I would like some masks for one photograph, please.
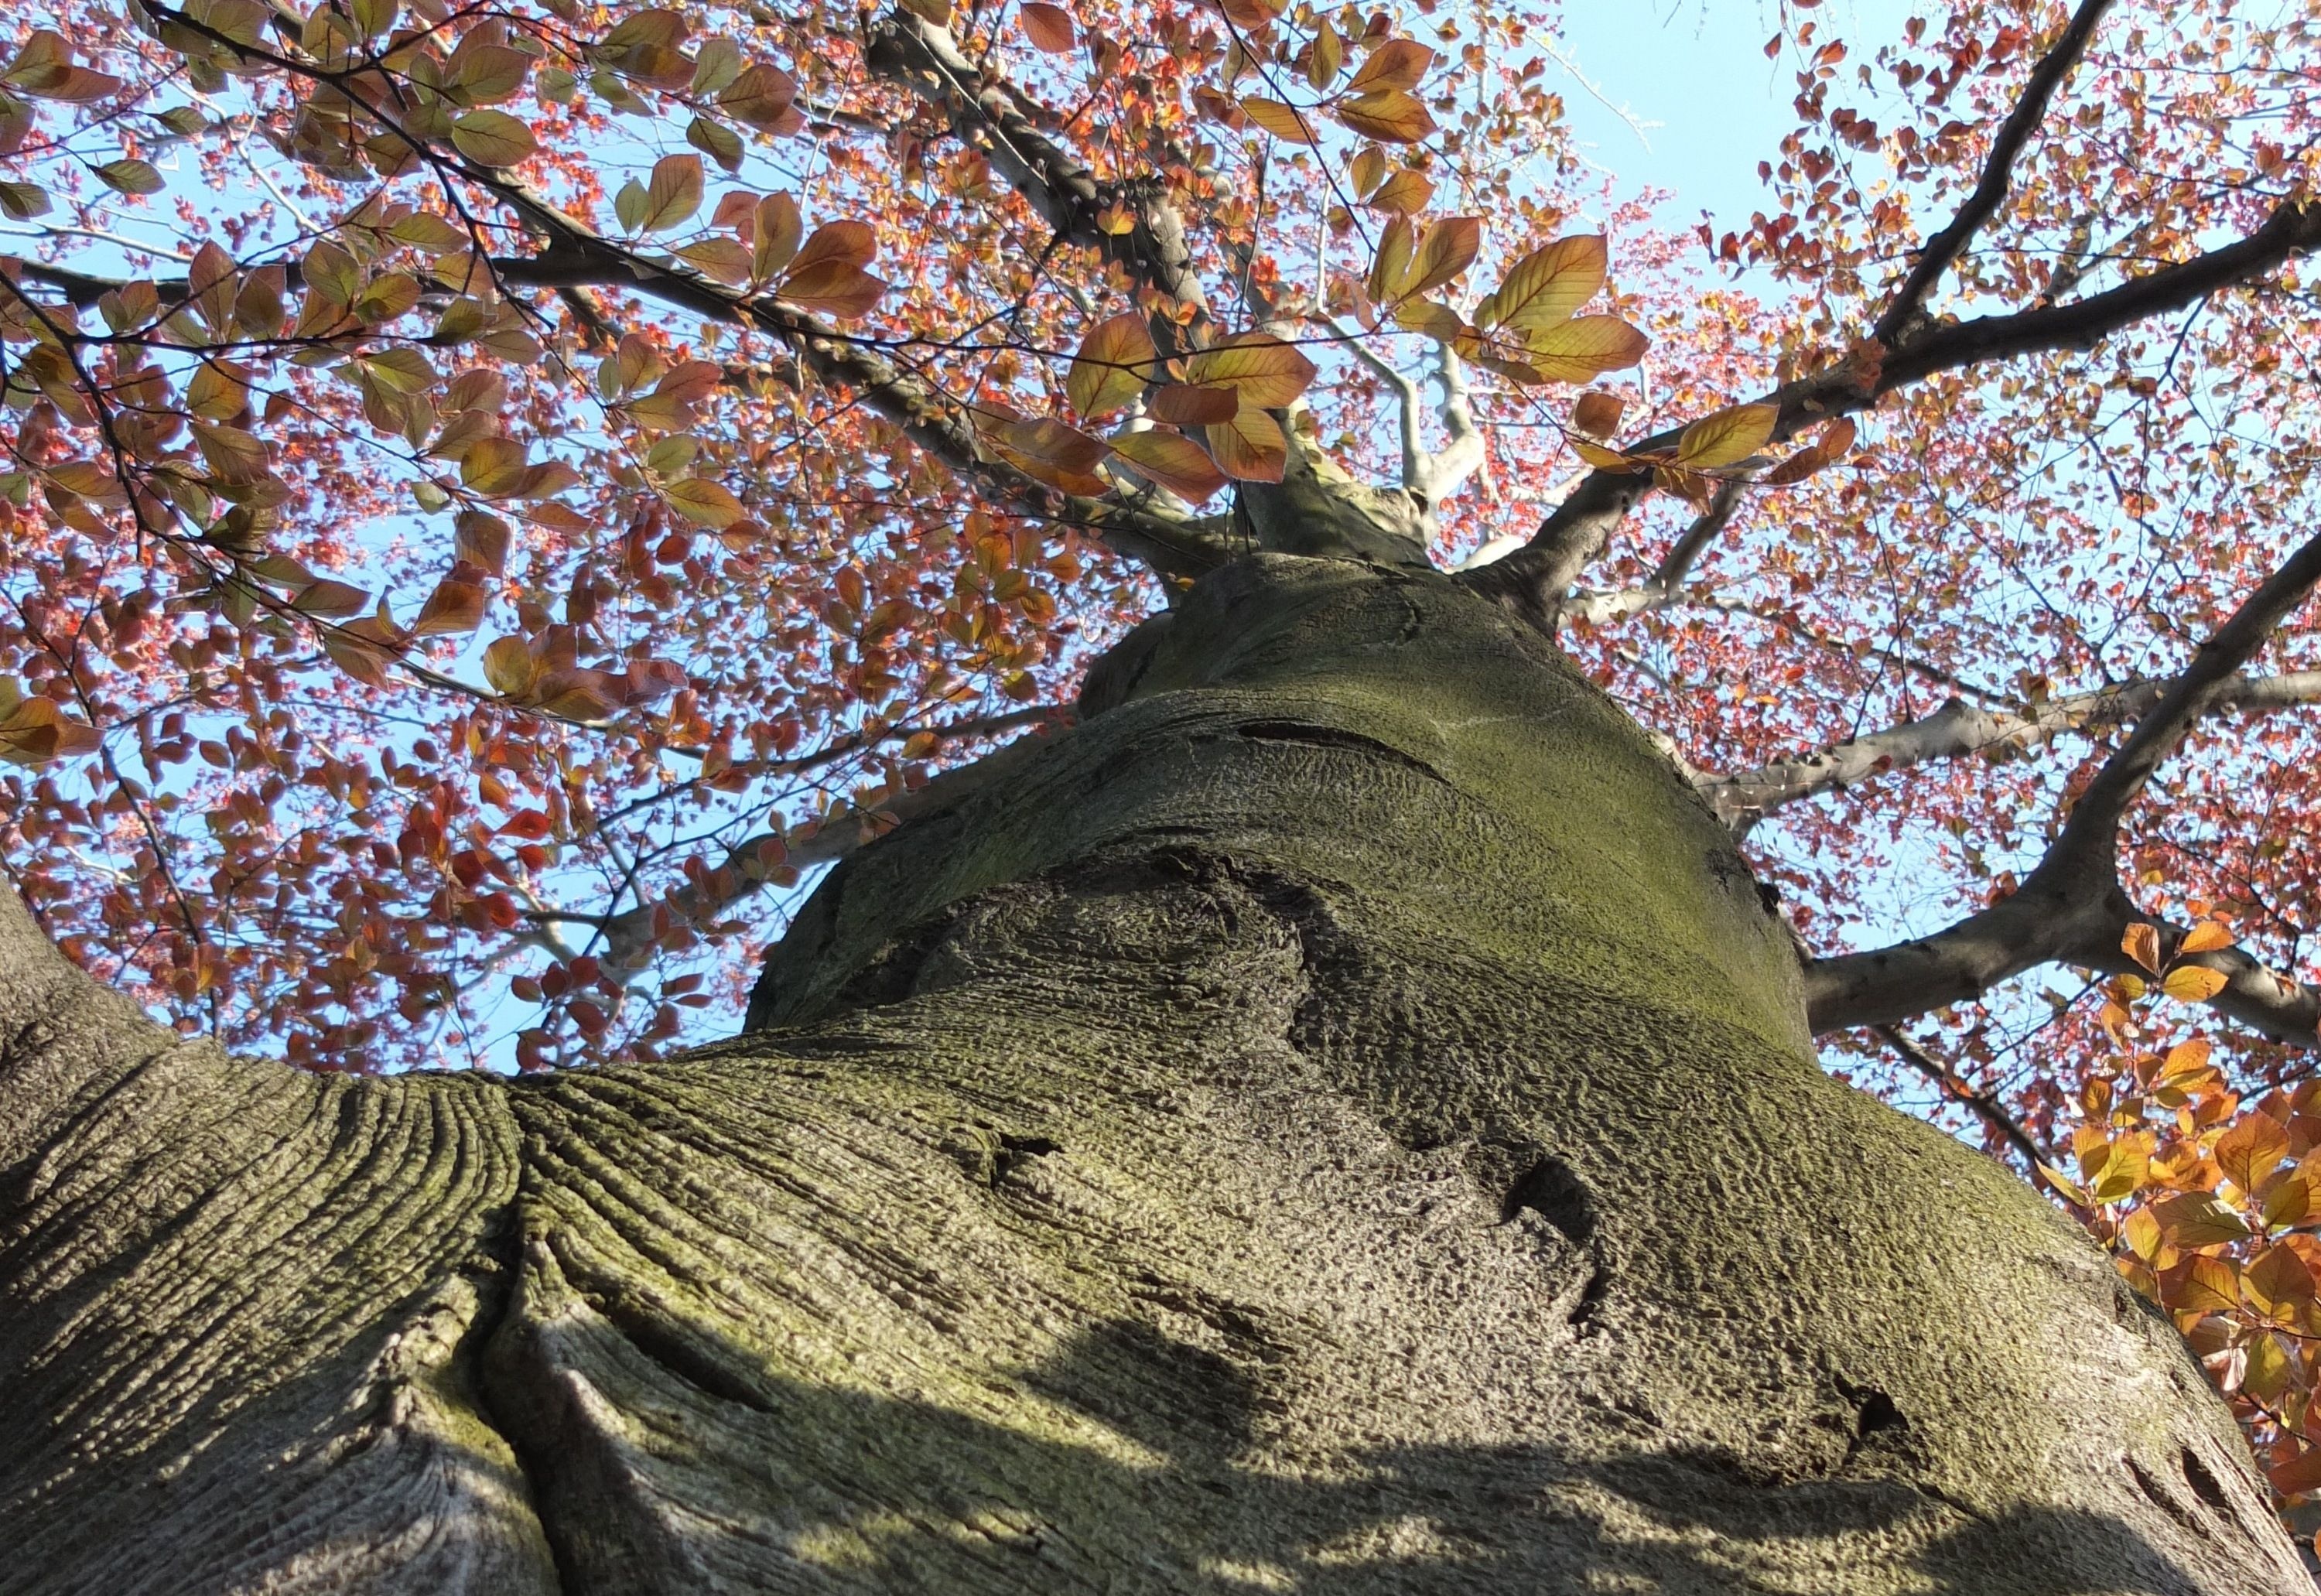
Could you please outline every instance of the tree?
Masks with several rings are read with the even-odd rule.
[[[2309,849],[2307,486],[2311,28],[2206,9],[1959,5],[1857,69],[1801,4],[1768,50],[1797,72],[1801,127],[1768,166],[1779,214],[1670,237],[1576,159],[1529,10],[910,4],[878,14],[145,0],[20,31],[0,87],[1,205],[37,238],[0,270],[8,414],[7,864],[28,907],[0,904],[0,1263],[10,1589],[2305,1590],[2275,1507],[2312,1490],[2320,1113],[2297,1061],[2321,1012],[2297,974]],[[765,960],[740,1038],[680,1052],[686,1014],[739,993],[763,888],[837,861]],[[1831,1077],[1815,1038],[1850,1069],[1887,1050],[1980,1122],[1989,1158]],[[1856,945],[1885,882],[1915,870],[1943,926],[1892,946]],[[465,1056],[520,1003],[519,1074],[394,1069]],[[2089,976],[2016,1051],[2026,972],[2061,963]],[[1776,308],[1688,266],[1701,252],[1782,288]]]

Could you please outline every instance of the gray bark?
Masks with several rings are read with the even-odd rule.
[[[1794,953],[1715,816],[1636,730],[1536,634],[1441,576],[1266,554],[1208,577],[1096,673],[1081,720],[840,866],[770,961],[746,1035],[672,1062],[536,1079],[315,1077],[177,1042],[64,966],[13,904],[0,913],[0,1592],[158,1591],[1889,1591],[2221,1593],[2310,1591],[2231,1421],[2171,1327],[2140,1305],[2088,1240],[1995,1164],[1828,1078],[1814,1063]]]

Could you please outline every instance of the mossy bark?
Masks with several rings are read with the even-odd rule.
[[[1793,953],[1723,830],[1629,722],[1528,630],[1429,573],[1265,555],[1210,578],[1097,671],[1079,731],[1006,755],[990,780],[839,868],[770,962],[748,1035],[670,1062],[513,1082],[478,1077],[323,1079],[177,1044],[50,958],[20,915],[0,932],[0,1591],[1370,1591],[2233,1592],[2310,1591],[2230,1421],[2171,1327],[2143,1309],[2085,1239],[1998,1167],[1823,1075],[1805,1035]]]

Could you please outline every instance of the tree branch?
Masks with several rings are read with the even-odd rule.
[[[2025,714],[1982,709],[1953,697],[1931,715],[1849,739],[1812,754],[1704,780],[1699,789],[1723,819],[1743,833],[1779,808],[1881,775],[1939,761],[2029,748],[2068,732],[2089,732],[2125,724],[2153,710],[2171,685],[2162,679],[2145,679],[2047,701]],[[2321,702],[2321,670],[2241,679],[2224,689],[2211,707],[2251,716]]]
[[[2082,299],[1933,326],[1882,354],[1874,344],[1842,364],[1760,397],[1779,411],[1772,440],[1785,441],[1810,424],[1869,408],[1884,396],[1943,372],[2038,352],[2092,348],[2114,332],[2256,278],[2321,245],[2321,202],[2285,199],[2258,230],[2242,240]],[[1649,476],[1598,470],[1591,473],[1543,523],[1527,547],[1497,561],[1461,573],[1460,580],[1534,623],[1552,625],[1563,596],[1629,509],[1652,489]],[[1624,447],[1634,453],[1673,446],[1682,429],[1672,428]]]
[[[1873,327],[1871,338],[1893,346],[1924,316],[1925,303],[1943,275],[1966,250],[1978,232],[1992,219],[2009,193],[2014,163],[2042,123],[2055,92],[2086,51],[2112,0],[2083,0],[2060,39],[2032,71],[2010,114],[1995,133],[1980,180],[1950,223],[1925,244],[1912,269]]]
[[[2026,1161],[2030,1178],[2044,1190],[2052,1187],[2042,1172],[2041,1165],[2054,1163],[2053,1154],[2038,1144],[1990,1092],[1975,1090],[1940,1059],[1894,1025],[1882,1025],[1870,1028],[1899,1056],[1921,1072],[1952,1099],[1964,1106]]]
[[[2097,969],[2115,969],[2124,958],[2118,943],[2127,926],[2141,918],[2117,882],[2118,829],[2127,807],[2197,720],[2227,697],[2239,670],[2321,579],[2321,535],[2295,551],[2207,641],[2080,794],[2045,855],[2016,891],[1940,933],[1874,952],[1813,960],[1805,971],[1809,1017],[1816,1032],[1888,1023],[1979,997],[1991,986],[2041,963],[2063,960]],[[2316,1046],[2310,995],[2239,953],[2237,963],[2216,962],[2232,980],[2215,1005],[2280,1040]]]

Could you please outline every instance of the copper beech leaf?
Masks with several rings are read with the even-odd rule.
[[[1209,451],[1220,470],[1233,479],[1274,482],[1281,480],[1286,470],[1288,444],[1281,428],[1267,410],[1245,406],[1230,420],[1210,425],[1206,430]]]
[[[1315,365],[1297,348],[1267,333],[1246,333],[1233,336],[1194,355],[1187,363],[1187,382],[1192,386],[1229,388],[1237,394],[1243,406],[1275,408],[1289,406],[1303,394],[1317,372]]]
[[[2230,978],[2224,972],[2203,967],[2185,965],[2171,970],[2160,983],[2162,990],[2169,996],[2180,1001],[2203,1002],[2214,998],[2229,984]]]
[[[688,520],[715,531],[728,527],[742,519],[745,512],[739,499],[721,484],[698,477],[685,479],[663,487],[662,497]]]
[[[2156,973],[2161,970],[2162,962],[2157,927],[2148,923],[2138,923],[2129,926],[2123,935],[2121,944],[2123,950],[2137,963],[2146,970]]]
[[[537,151],[536,141],[525,123],[508,113],[481,108],[466,113],[453,121],[451,129],[451,141],[460,152],[481,166],[505,169],[521,163]]]
[[[1201,446],[1181,433],[1160,429],[1145,429],[1116,433],[1108,441],[1117,456],[1140,475],[1188,502],[1198,503],[1213,496],[1228,479]]]
[[[1038,0],[1025,0],[1019,7],[1019,20],[1025,36],[1035,48],[1044,52],[1061,54],[1072,51],[1077,45],[1077,30],[1071,14],[1061,7]]]
[[[1066,392],[1076,412],[1085,418],[1098,419],[1113,414],[1136,397],[1151,378],[1159,356],[1144,317],[1136,312],[1122,312],[1096,325],[1084,338],[1066,377]]]
[[[1779,407],[1765,403],[1731,406],[1686,426],[1677,443],[1675,458],[1677,464],[1695,470],[1707,470],[1737,463],[1755,454],[1770,438],[1779,419]]]

